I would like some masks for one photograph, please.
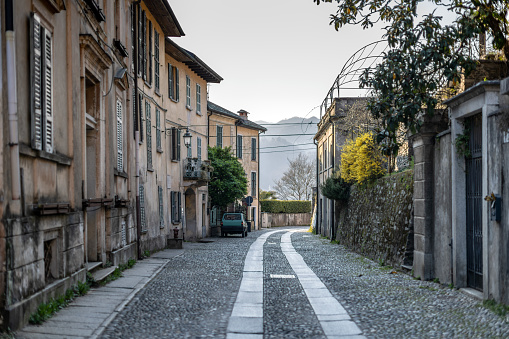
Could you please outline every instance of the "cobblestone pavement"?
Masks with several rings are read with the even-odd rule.
[[[303,232],[292,232],[291,239],[296,252],[301,255],[305,262],[343,307],[366,338],[486,338],[509,337],[509,322],[481,306],[479,301],[473,299],[456,290],[431,282],[421,282],[401,273],[392,273],[391,269],[379,265],[315,235]],[[123,309],[102,334],[102,338],[199,338],[203,337],[226,338],[261,338],[262,334],[240,335],[228,333],[229,323],[243,276],[245,256],[256,238],[268,231],[250,233],[247,238],[234,237],[218,238],[212,243],[188,243],[184,254],[171,260],[167,266]],[[263,338],[325,338],[323,323],[318,318],[312,305],[300,280],[301,276],[294,271],[281,248],[281,235],[298,228],[270,229],[277,232],[268,236],[263,246]]]

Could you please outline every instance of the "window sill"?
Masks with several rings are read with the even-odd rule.
[[[172,221],[171,223],[174,225],[178,225],[182,222],[178,221]]]
[[[158,153],[163,153],[163,149],[161,147],[157,147],[156,150]]]
[[[174,103],[178,103],[180,101],[175,99],[171,97],[170,96],[170,100],[174,102]]]
[[[192,107],[188,105],[186,105],[186,109],[190,111],[192,111]]]
[[[161,93],[160,93],[158,88],[155,89],[155,94],[160,97],[161,97]]]
[[[114,167],[114,175],[117,176],[122,177],[126,179],[128,179],[128,174],[124,171],[119,172],[116,167],[115,169]]]
[[[152,84],[150,83],[146,80],[144,80],[144,82],[145,86],[151,89],[152,88]]]
[[[177,163],[181,161],[178,159],[172,159],[171,161],[175,163]]]
[[[20,143],[19,146],[19,150],[20,154],[30,157],[36,158],[40,158],[55,162],[61,165],[70,166],[73,159],[64,155],[56,153],[49,153],[45,151],[32,149],[30,146]]]
[[[147,234],[148,233],[148,229],[146,230],[141,230],[141,234]]]
[[[200,116],[202,116],[204,115],[200,112],[202,111],[196,111],[196,114]]]
[[[149,167],[148,169],[147,167],[147,171],[152,172],[154,172],[154,168],[153,167]]]

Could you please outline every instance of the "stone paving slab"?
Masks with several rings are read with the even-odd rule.
[[[226,339],[262,339],[264,338],[263,334],[253,334],[235,333],[228,333],[226,337]]]
[[[240,317],[232,316],[229,321],[227,329],[229,333],[238,333],[259,334],[263,334],[263,317]]]

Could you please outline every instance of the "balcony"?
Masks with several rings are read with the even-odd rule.
[[[200,186],[206,185],[210,180],[210,174],[213,169],[210,165],[210,161],[206,160],[200,160],[197,158],[186,158],[184,161],[184,173],[183,178],[187,181],[198,181]]]

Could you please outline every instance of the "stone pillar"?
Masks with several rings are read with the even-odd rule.
[[[413,269],[415,277],[419,277],[423,280],[428,280],[434,278],[433,255],[434,219],[434,156],[435,138],[438,133],[447,128],[447,113],[438,110],[432,118],[426,118],[425,122],[418,133],[412,136],[412,142],[414,157],[414,193],[413,197],[414,211],[414,246]]]

